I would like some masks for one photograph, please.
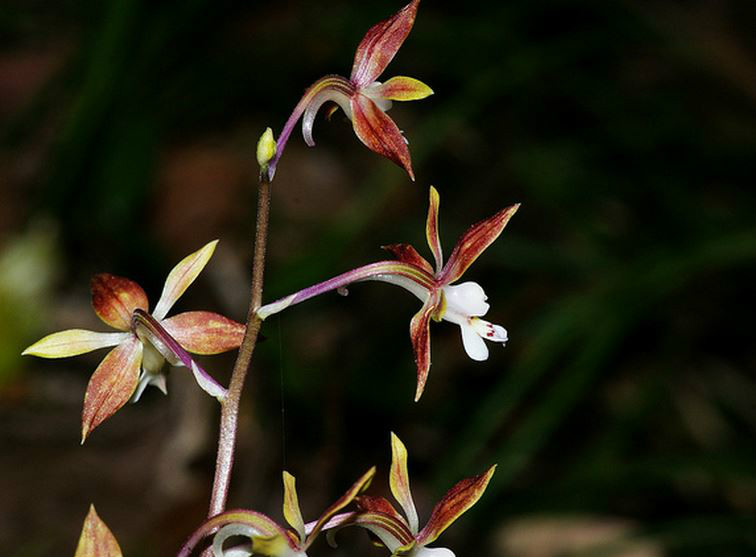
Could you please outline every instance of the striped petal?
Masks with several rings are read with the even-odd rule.
[[[378,87],[378,91],[379,95],[386,99],[400,101],[407,101],[420,100],[433,94],[433,90],[428,86],[422,82],[413,78],[402,76],[397,76],[390,79]]]
[[[21,355],[31,355],[44,358],[59,358],[75,356],[102,348],[114,346],[124,341],[130,337],[131,333],[124,332],[114,333],[106,333],[77,329],[72,329],[47,335],[24,350]]]
[[[364,528],[374,535],[394,554],[411,549],[415,544],[414,537],[405,524],[399,519],[394,516],[374,511],[368,511],[355,513],[354,517],[350,520],[350,524],[354,524]]]
[[[414,247],[408,244],[391,244],[382,246],[381,248],[391,252],[401,262],[423,269],[429,274],[433,274],[433,269],[429,263],[416,251]]]
[[[304,543],[306,537],[304,520],[303,520],[297,494],[295,477],[286,471],[283,471],[283,477],[284,491],[283,514],[285,519],[290,526],[294,528],[299,535],[300,543]]]
[[[247,531],[252,539],[254,552],[258,553],[261,545],[265,549],[264,555],[285,555],[290,552],[298,552],[298,544],[291,538],[286,530],[264,514],[249,510],[229,510],[206,520],[189,538],[181,548],[178,557],[188,557],[199,542],[211,533],[228,525],[239,525],[249,527]]]
[[[213,254],[219,240],[215,240],[210,242],[197,251],[186,257],[173,268],[167,277],[162,294],[152,314],[156,319],[161,320],[166,316],[168,312],[178,299],[193,282],[206,265]]]
[[[207,355],[217,354],[238,348],[241,343],[246,327],[242,324],[215,313],[202,311],[193,311],[179,314],[161,321],[162,326],[188,351],[196,354]]]
[[[493,465],[484,474],[463,480],[450,489],[434,508],[427,524],[416,538],[419,545],[426,545],[431,543],[460,516],[476,503],[484,492],[497,466]]]
[[[102,273],[92,277],[91,284],[92,306],[97,315],[103,322],[116,329],[124,331],[129,330],[131,323],[131,317],[135,309],[141,309],[145,311],[148,309],[148,299],[143,289],[136,283],[126,278],[106,273]]]
[[[402,522],[407,522],[397,511],[391,503],[384,497],[361,495],[355,499],[356,506],[359,512],[379,512],[393,517]]]
[[[109,352],[99,365],[90,379],[85,395],[82,416],[82,444],[90,432],[120,409],[131,397],[137,386],[140,366],[142,359],[143,346],[137,338],[132,337]]]
[[[410,156],[406,140],[393,120],[386,115],[371,99],[364,95],[357,93],[351,99],[353,129],[358,137],[368,148],[392,161],[404,169],[414,182],[414,174],[412,169]]]
[[[519,207],[518,203],[500,211],[491,217],[475,224],[469,228],[457,242],[448,261],[437,277],[439,282],[444,285],[451,284],[460,278],[466,270],[491,243],[496,240]]]
[[[391,493],[404,510],[411,531],[415,535],[418,531],[418,517],[416,509],[410,489],[407,465],[407,451],[405,446],[398,436],[392,432],[391,435],[392,457],[391,468],[389,477]]]
[[[440,202],[440,197],[435,187],[431,186],[429,192],[429,205],[426,223],[426,239],[435,259],[436,267],[436,273],[440,273],[443,266],[443,253],[439,236],[438,217]]]
[[[436,296],[429,296],[419,312],[414,315],[410,324],[410,334],[414,352],[417,371],[417,384],[415,398],[416,403],[421,396],[424,390],[431,363],[430,350],[430,320],[436,306]]]
[[[369,85],[381,74],[393,58],[407,37],[414,23],[419,0],[414,0],[391,17],[382,21],[370,28],[358,46],[356,51],[351,75],[351,79],[356,85],[361,86]]]
[[[99,518],[93,505],[90,505],[89,511],[84,521],[80,537],[74,557],[122,557],[122,553],[119,545],[115,537],[105,523]]]
[[[302,549],[306,550],[312,543],[321,530],[329,521],[333,516],[349,504],[363,491],[369,486],[376,471],[376,467],[372,467],[364,474],[335,502],[324,511],[308,535]]]

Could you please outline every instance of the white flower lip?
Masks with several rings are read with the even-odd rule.
[[[455,285],[450,285],[443,287],[443,291],[446,302],[446,309],[444,317],[449,314],[448,320],[453,322],[460,323],[454,317],[466,318],[472,316],[483,316],[488,312],[490,305],[486,302],[487,297],[483,289],[478,283],[470,281]]]
[[[446,304],[442,318],[460,326],[464,348],[469,357],[476,361],[483,361],[488,359],[489,351],[484,339],[494,342],[504,343],[508,340],[507,331],[502,327],[479,318],[487,313],[490,306],[486,301],[487,297],[483,289],[477,282],[466,282],[458,285],[443,286],[443,291]]]

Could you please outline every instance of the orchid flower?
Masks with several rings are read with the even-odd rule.
[[[316,521],[305,524],[300,509],[294,476],[284,470],[283,475],[284,494],[283,514],[286,521],[293,530],[285,528],[264,514],[250,510],[229,510],[210,518],[193,533],[181,549],[177,557],[188,557],[199,542],[208,535],[215,531],[212,547],[215,557],[247,557],[251,555],[262,555],[270,557],[306,557],[307,550],[321,531],[331,527],[330,520],[333,516],[348,505],[363,491],[368,487],[375,473],[375,466],[364,474],[334,503],[326,509]],[[251,546],[224,549],[224,543],[229,537],[249,537]]]
[[[305,142],[311,147],[315,144],[312,135],[312,129],[317,114],[322,105],[329,101],[340,107],[352,122],[354,131],[360,141],[373,151],[389,159],[406,170],[410,178],[414,178],[407,142],[396,124],[384,113],[391,107],[392,101],[404,101],[419,100],[434,93],[429,87],[416,79],[402,76],[394,77],[383,83],[376,80],[392,60],[410,32],[415,19],[419,0],[414,0],[396,14],[370,28],[358,46],[356,51],[350,78],[334,75],[323,77],[308,88],[287,121],[277,142],[276,153],[268,167],[268,179],[272,181],[277,163],[298,120],[302,117],[302,130]]]
[[[429,327],[431,318],[436,321],[446,320],[460,326],[464,348],[471,359],[478,361],[487,360],[489,352],[483,339],[504,344],[508,338],[505,328],[481,319],[488,311],[489,305],[483,288],[473,281],[455,284],[474,261],[500,234],[520,204],[515,204],[470,227],[457,242],[448,261],[444,264],[438,229],[439,194],[431,185],[429,207],[426,224],[426,237],[435,261],[435,269],[409,244],[395,244],[383,247],[395,255],[398,260],[382,261],[357,268],[273,302],[258,309],[256,314],[262,319],[322,293],[344,287],[353,282],[371,280],[391,283],[407,289],[423,302],[422,309],[411,319],[410,332],[417,369],[417,384],[415,400],[419,400],[423,392],[431,364]]]
[[[435,541],[452,523],[477,502],[484,492],[495,470],[495,464],[482,474],[459,482],[449,490],[435,506],[426,525],[420,530],[417,511],[410,491],[406,447],[396,435],[391,433],[392,459],[389,484],[392,495],[405,512],[403,517],[388,500],[382,497],[361,496],[356,498],[358,512],[340,514],[334,522],[336,528],[340,528],[351,525],[357,525],[366,529],[388,549],[393,556],[418,557],[455,557],[450,549],[437,547],[431,548],[427,546]],[[333,542],[333,536],[329,536],[329,541]]]
[[[48,335],[27,348],[22,354],[48,358],[60,358],[74,356],[102,348],[116,346],[103,359],[91,377],[85,395],[82,416],[82,444],[91,431],[118,410],[130,399],[137,401],[146,387],[151,384],[166,393],[165,376],[162,371],[165,361],[174,366],[186,366],[191,370],[201,388],[221,401],[227,392],[191,358],[187,351],[202,355],[217,354],[239,347],[244,333],[244,326],[219,314],[202,311],[185,312],[166,319],[167,313],[206,265],[217,246],[217,239],[183,259],[168,275],[160,298],[152,313],[148,313],[148,299],[143,289],[136,283],[126,278],[105,273],[96,275],[91,282],[92,303],[94,311],[101,320],[119,332],[97,332],[79,329],[68,330]]]

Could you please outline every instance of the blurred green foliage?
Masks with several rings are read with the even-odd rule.
[[[370,464],[389,466],[389,429],[406,441],[421,514],[454,482],[498,461],[499,468],[483,501],[443,537],[461,556],[508,552],[505,525],[522,516],[587,514],[631,520],[631,536],[650,539],[663,555],[753,555],[756,490],[754,347],[751,329],[756,229],[753,218],[756,132],[756,61],[752,47],[753,2],[700,1],[686,6],[670,2],[518,2],[450,4],[427,1],[422,3],[415,29],[385,75],[417,75],[437,92],[427,101],[391,109],[409,140],[418,183],[359,145],[342,115],[316,123],[316,149],[305,149],[296,132],[276,174],[269,269],[265,291],[267,301],[382,255],[378,245],[410,241],[423,253],[427,186],[432,182],[441,192],[441,232],[447,254],[464,227],[517,200],[524,205],[500,238],[465,276],[484,285],[492,305],[489,317],[509,328],[511,342],[483,365],[466,360],[455,326],[432,326],[433,364],[425,396],[414,405],[414,372],[407,331],[416,300],[386,284],[355,285],[346,299],[333,295],[295,308],[266,323],[250,386],[249,409],[271,456],[266,469],[251,470],[246,463],[260,447],[241,445],[233,503],[277,513],[278,492],[253,500],[259,485],[276,486],[281,465],[300,476],[301,498],[308,510],[307,485],[324,501]],[[36,51],[49,68],[37,87],[10,87],[2,134],[4,192],[17,209],[3,218],[3,231],[27,230],[41,213],[60,227],[63,282],[84,287],[93,272],[108,270],[138,279],[155,299],[166,270],[186,252],[217,236],[246,268],[253,225],[254,142],[268,124],[278,132],[305,87],[325,73],[349,73],[354,48],[368,26],[399,8],[392,2],[277,3],[111,0],[103,2],[9,2],[0,12],[3,59]],[[156,547],[144,535],[120,542],[144,555],[170,551],[202,516],[201,501]],[[226,313],[242,318],[247,285],[228,280],[209,294],[196,285],[193,297],[209,308],[240,298]],[[3,355],[49,331],[38,319],[35,332],[19,329]],[[0,532],[14,554],[45,554],[56,545],[20,547],[12,533]],[[212,443],[195,467],[208,483],[212,470]],[[221,162],[205,175],[198,160],[208,152]],[[34,160],[31,171],[16,172],[17,160]]]

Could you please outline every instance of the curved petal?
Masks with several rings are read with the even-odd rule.
[[[131,397],[137,386],[143,349],[142,344],[136,337],[132,337],[109,352],[99,365],[91,377],[86,390],[82,414],[82,444],[87,437],[89,433],[123,406]]]
[[[94,332],[80,329],[72,329],[51,334],[44,337],[24,350],[21,355],[31,355],[44,358],[60,358],[78,355],[106,347],[114,346],[129,338],[132,334],[127,332],[111,333]]]
[[[412,169],[410,156],[406,140],[393,120],[386,115],[373,101],[364,95],[357,93],[351,98],[353,128],[357,136],[368,148],[392,161],[404,169],[414,182],[414,174]]]
[[[515,204],[500,211],[491,217],[475,224],[469,228],[457,242],[448,261],[437,277],[439,282],[444,285],[451,284],[460,278],[465,271],[478,257],[500,234],[510,219],[521,205]]]
[[[217,354],[238,348],[241,343],[246,327],[242,324],[215,313],[202,311],[194,311],[179,314],[161,321],[162,326],[188,351],[196,354],[207,355]]]
[[[309,533],[302,548],[304,551],[310,546],[321,530],[335,514],[352,502],[354,498],[368,487],[376,471],[376,467],[372,467],[364,474],[335,502],[324,511]]]
[[[393,517],[406,524],[406,519],[400,515],[391,503],[386,498],[377,496],[362,495],[354,499],[358,512],[379,512]]]
[[[264,514],[255,511],[238,509],[227,511],[206,520],[189,538],[181,548],[178,557],[188,557],[197,544],[205,537],[215,531],[229,525],[239,525],[248,527],[250,532],[262,538],[267,538],[269,542],[276,540],[283,550],[287,547],[295,552],[299,549],[286,530]],[[273,545],[268,542],[268,546]]]
[[[155,319],[162,320],[178,299],[193,282],[204,268],[213,254],[219,240],[215,240],[210,242],[195,252],[187,256],[172,269],[167,278],[160,298],[152,314]]]
[[[283,471],[284,496],[283,511],[284,517],[288,524],[295,529],[299,536],[300,543],[304,543],[306,537],[304,520],[303,520],[297,494],[295,477],[286,471]]]
[[[102,273],[94,276],[90,283],[93,309],[101,320],[108,325],[118,330],[127,331],[130,327],[132,314],[137,309],[148,310],[148,300],[144,291],[137,283],[126,278],[117,276],[107,273]]]
[[[407,101],[420,100],[433,94],[433,90],[428,86],[422,82],[413,78],[402,76],[396,76],[381,84],[378,89],[380,96],[386,99],[400,101]]]
[[[414,0],[389,18],[382,21],[370,28],[359,44],[356,51],[351,76],[352,81],[359,86],[369,85],[383,72],[405,40],[414,24],[419,0]]]
[[[84,521],[80,537],[74,557],[122,557],[122,553],[119,545],[115,537],[105,523],[100,519],[95,510],[94,505],[90,505],[89,511]]]
[[[403,522],[395,517],[379,512],[370,511],[356,513],[349,523],[363,527],[379,538],[384,545],[394,554],[398,549],[403,548],[409,549],[414,543],[414,537]]]
[[[354,85],[348,80],[340,76],[333,75],[329,75],[317,81],[307,89],[287,120],[276,142],[276,149],[275,154],[268,164],[267,179],[272,182],[278,162],[283,154],[288,141],[299,119],[305,111],[313,102],[316,96],[326,89],[333,89],[342,91],[346,96],[351,96],[355,89]],[[308,133],[303,129],[306,138]],[[311,138],[311,128],[310,130],[310,140]]]
[[[312,133],[316,116],[323,104],[330,101],[334,103],[343,110],[351,121],[352,115],[350,97],[353,91],[343,86],[343,83],[325,88],[315,95],[306,108],[303,115],[302,126],[302,132],[305,143],[312,148],[315,144]]]
[[[488,359],[489,355],[489,351],[483,339],[471,324],[467,323],[460,323],[459,325],[461,330],[463,345],[466,352],[471,359],[477,361],[484,361]]]
[[[430,346],[430,320],[437,303],[436,296],[429,296],[419,312],[414,315],[410,324],[410,334],[415,356],[415,361],[417,369],[417,384],[415,398],[416,403],[421,396],[424,390],[431,363]]]
[[[237,524],[230,524],[221,528],[213,537],[212,549],[214,557],[250,557],[252,554],[251,543],[248,548],[241,546],[224,550],[224,543],[228,538],[242,536],[252,539],[256,534],[255,530],[249,526]]]
[[[419,525],[417,512],[410,489],[408,472],[407,467],[407,451],[405,446],[398,436],[392,432],[391,435],[392,457],[391,468],[389,477],[391,493],[404,510],[410,529],[413,534],[417,534]]]
[[[391,252],[401,262],[423,269],[430,274],[433,274],[433,269],[428,261],[423,258],[415,249],[414,247],[408,244],[403,244],[392,244],[381,246],[384,249]]]
[[[462,480],[449,490],[434,508],[427,524],[416,538],[418,543],[423,546],[431,543],[460,516],[476,503],[484,492],[496,468],[495,464],[481,475]]]
[[[443,253],[439,236],[438,219],[438,215],[440,203],[440,197],[435,187],[430,186],[429,195],[429,205],[426,223],[426,239],[435,259],[436,267],[436,273],[440,273],[443,266]]]

